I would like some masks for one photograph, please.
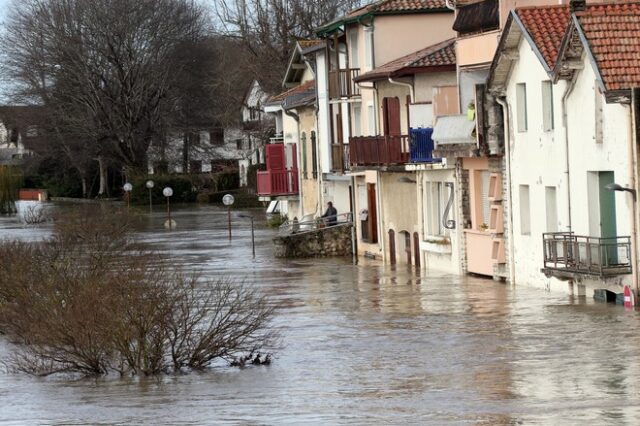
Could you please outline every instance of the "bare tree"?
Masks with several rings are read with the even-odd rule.
[[[251,70],[253,76],[264,83],[264,88],[272,93],[278,90],[291,53],[291,47],[296,39],[314,37],[316,28],[335,19],[348,11],[361,5],[363,0],[320,0],[316,1],[300,0],[214,0],[214,7],[219,23],[218,31],[225,35],[239,39],[249,54],[247,62],[242,65]]]
[[[173,89],[181,79],[184,64],[174,60],[183,43],[200,39],[205,33],[207,20],[203,10],[190,0],[104,0],[27,0],[20,3],[9,18],[3,42],[5,58],[4,70],[16,84],[15,99],[35,101],[48,107],[55,122],[55,137],[64,145],[70,138],[92,147],[86,151],[99,161],[103,169],[103,160],[107,157],[131,169],[144,169],[149,145],[174,118],[178,93]]]
[[[42,375],[67,372],[89,375],[102,375],[111,373],[146,375],[205,369],[217,360],[230,360],[273,344],[276,333],[270,325],[275,306],[254,288],[224,279],[205,280],[171,268],[155,253],[148,252],[131,238],[128,216],[115,215],[110,211],[92,210],[56,220],[54,237],[42,243],[3,242],[0,246],[0,330],[17,345],[12,360],[17,369],[31,374]]]

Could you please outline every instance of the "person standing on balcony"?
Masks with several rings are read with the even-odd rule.
[[[327,208],[325,212],[321,217],[324,218],[327,226],[333,226],[337,224],[337,209],[334,207],[332,202],[328,202],[327,204]]]

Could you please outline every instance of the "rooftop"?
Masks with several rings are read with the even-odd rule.
[[[353,80],[358,82],[363,81],[370,81],[424,72],[435,71],[441,71],[447,67],[454,67],[456,63],[455,46],[455,39],[449,39],[392,61],[361,75]]]
[[[550,69],[554,67],[558,56],[558,52],[563,38],[568,26],[570,18],[569,6],[563,5],[556,5],[554,6],[548,6],[526,7],[516,9],[516,14],[529,34]]]

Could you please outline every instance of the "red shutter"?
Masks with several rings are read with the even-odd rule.
[[[266,160],[267,170],[285,170],[285,161],[284,144],[269,144],[265,146],[266,150]]]

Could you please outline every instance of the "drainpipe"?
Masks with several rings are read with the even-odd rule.
[[[511,164],[511,151],[510,146],[511,142],[510,137],[510,114],[509,105],[504,97],[504,99],[496,96],[496,100],[501,106],[503,110],[503,118],[504,140],[506,160],[508,198],[509,206],[508,205],[509,215],[508,237],[509,243],[509,281],[513,287],[515,284],[515,262],[514,255],[513,210],[512,185]]]
[[[395,80],[391,77],[388,78],[389,83],[396,85],[404,86],[409,88],[410,94],[410,98],[412,103],[415,102],[414,89],[413,84],[399,81]]]
[[[562,113],[565,137],[565,146],[566,168],[565,172],[566,176],[567,194],[568,231],[572,232],[572,220],[571,197],[570,172],[569,138],[567,106],[567,99],[574,89],[577,79],[577,73],[574,74],[570,82],[566,88],[562,97]]]
[[[298,179],[299,201],[299,210],[298,215],[301,219],[303,215],[303,195],[302,180],[302,176],[299,170],[300,162],[298,158],[301,150],[296,148],[296,158],[295,160],[298,167],[298,173],[297,181]],[[297,139],[299,143],[300,129],[300,120],[299,115],[286,109],[284,103],[281,106],[284,113],[286,115],[293,118],[297,124]],[[297,142],[296,145],[300,145]]]
[[[637,165],[637,143],[636,136],[638,131],[637,126],[637,106],[638,89],[634,88],[631,92],[630,116],[631,124],[629,127],[629,155],[631,160],[629,164],[630,172],[630,187],[637,191],[637,183],[636,179]],[[635,304],[638,305],[638,298],[640,291],[640,284],[638,283],[637,258],[637,201],[635,195],[632,199],[632,221],[631,256],[633,264],[632,271],[632,279],[635,289]]]

